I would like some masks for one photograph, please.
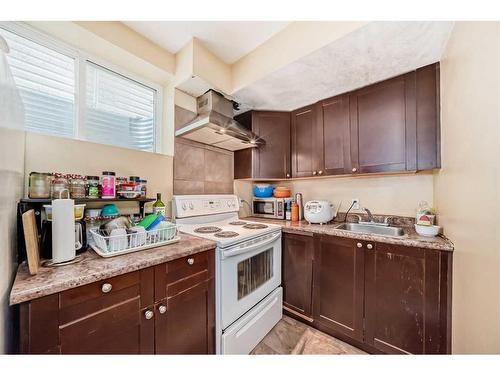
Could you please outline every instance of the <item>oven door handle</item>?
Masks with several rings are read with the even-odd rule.
[[[274,235],[270,238],[267,240],[263,241],[247,247],[232,249],[234,250],[228,250],[223,252],[223,256],[226,257],[230,257],[238,255],[242,253],[250,252],[251,251],[255,249],[269,244],[276,241],[281,236],[281,232],[278,232],[278,233]]]

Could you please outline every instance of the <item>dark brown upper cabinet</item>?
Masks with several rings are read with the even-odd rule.
[[[260,178],[285,179],[291,177],[290,160],[290,113],[286,112],[260,111],[250,111],[236,117],[237,120],[264,140],[265,144],[257,148],[241,150],[234,153],[234,175],[236,179],[247,178]]]
[[[292,173],[292,177],[308,177],[317,175],[318,168],[317,167],[318,162],[317,157],[317,153],[315,149],[316,145],[317,121],[316,105],[311,105],[297,110],[293,111],[291,115],[291,139],[292,143],[291,147]]]
[[[351,173],[351,151],[350,140],[349,95],[340,95],[317,103],[316,139],[316,175],[334,175],[347,174]]]
[[[415,73],[411,73],[375,84],[350,93],[351,111],[351,150],[354,172],[365,173],[416,170],[416,113],[415,90]]]

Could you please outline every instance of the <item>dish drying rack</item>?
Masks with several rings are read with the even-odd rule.
[[[105,231],[98,229],[89,229],[93,239],[88,243],[96,253],[103,257],[111,257],[152,248],[174,243],[179,241],[178,230],[175,224],[169,223],[168,226],[148,231],[143,231],[111,236]]]

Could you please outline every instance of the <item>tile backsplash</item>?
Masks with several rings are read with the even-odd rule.
[[[233,168],[233,154],[232,152],[180,138],[175,138],[174,167],[174,183],[173,190],[174,194],[233,194],[233,181],[234,177]],[[175,125],[176,129],[192,119],[196,116],[196,114],[176,105],[175,110]]]

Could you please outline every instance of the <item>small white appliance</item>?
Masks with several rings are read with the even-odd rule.
[[[305,220],[312,224],[325,224],[332,220],[337,215],[338,207],[331,202],[327,200],[313,200],[305,203],[304,209],[304,216]]]
[[[186,195],[173,197],[173,216],[180,232],[216,241],[215,265],[216,273],[215,279],[216,289],[216,352],[222,354],[248,354],[276,324],[282,318],[281,257],[281,227],[277,225],[252,222],[238,217],[239,199],[233,195]]]

